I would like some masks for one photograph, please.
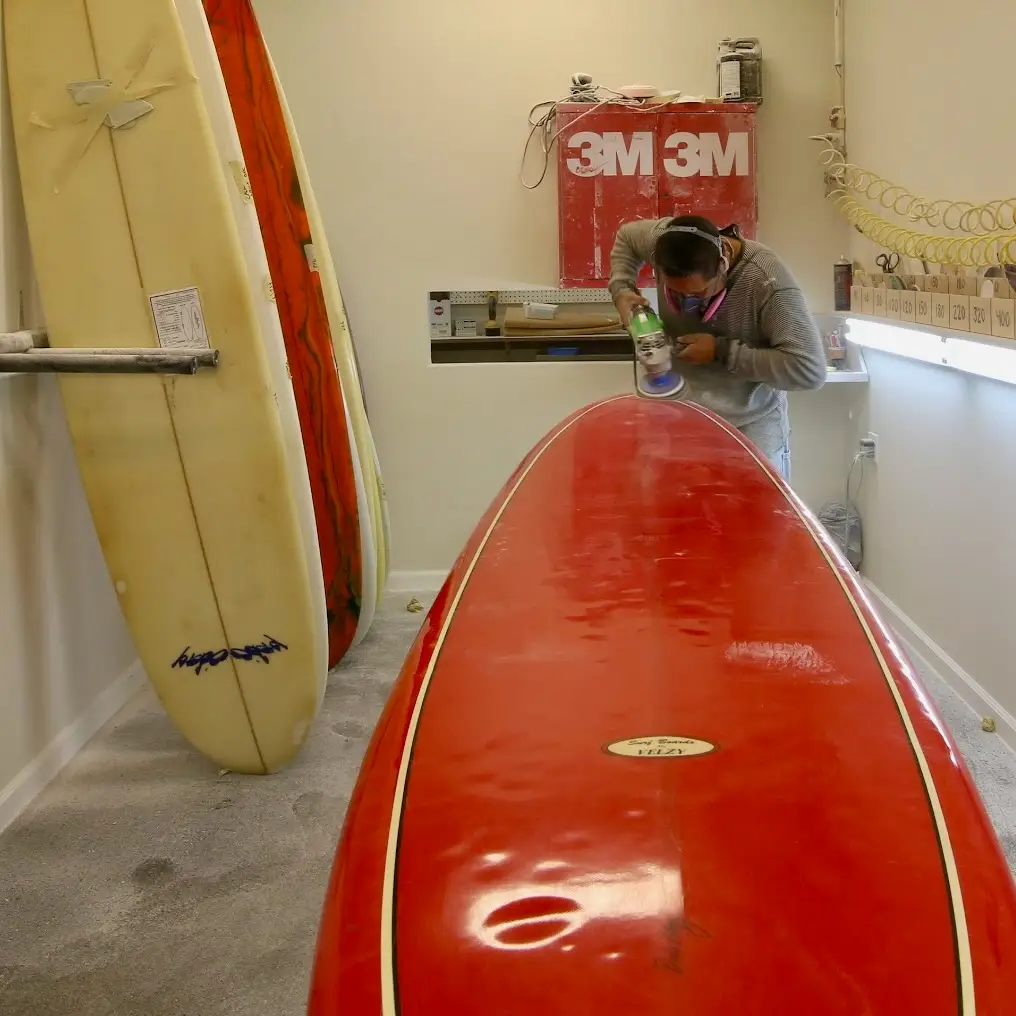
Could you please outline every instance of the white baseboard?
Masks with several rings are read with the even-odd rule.
[[[7,786],[0,788],[0,834],[16,819],[104,725],[125,705],[142,686],[145,680],[145,674],[140,661],[136,661],[126,671],[97,696],[79,716],[62,730]]]
[[[998,736],[1016,752],[1016,718],[1010,713],[966,671],[942,649],[880,590],[866,579],[862,582],[874,600],[883,618],[903,644],[915,664],[924,667],[939,677],[948,685],[980,716],[989,716],[994,719]]]
[[[447,571],[436,570],[432,571],[392,571],[388,577],[387,590],[394,593],[435,593],[439,592],[448,575]]]

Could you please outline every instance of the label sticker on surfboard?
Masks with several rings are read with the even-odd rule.
[[[254,198],[247,169],[240,161],[231,161],[229,165],[236,185],[244,201],[249,204],[253,204]]]
[[[717,750],[717,746],[706,740],[670,735],[654,735],[627,739],[608,744],[605,749],[611,755],[634,758],[670,758],[699,756],[709,754]]]
[[[167,349],[211,348],[207,333],[199,295],[197,287],[154,294],[150,298],[160,347]]]
[[[311,272],[317,273],[319,270],[314,243],[308,243],[304,245],[305,255]]]

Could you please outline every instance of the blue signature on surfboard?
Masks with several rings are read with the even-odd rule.
[[[231,659],[247,662],[270,664],[270,657],[289,650],[289,646],[274,638],[264,634],[264,642],[241,647],[191,653],[191,647],[186,647],[172,664],[172,669],[193,669],[196,675],[200,675],[205,668],[212,669]]]

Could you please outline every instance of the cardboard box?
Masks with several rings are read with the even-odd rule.
[[[959,331],[970,331],[970,296],[949,294],[949,323],[947,327]]]
[[[1008,299],[991,299],[991,305],[992,335],[999,338],[1016,339],[1016,301]]]
[[[926,282],[927,290],[930,292],[949,293],[949,276],[945,274],[935,274],[927,276]]]
[[[1016,299],[1016,294],[1006,279],[1002,278],[985,278],[981,280],[980,287],[981,291],[977,294],[990,299],[998,299],[1011,300]],[[991,292],[985,292],[990,285]]]
[[[978,295],[978,286],[976,277],[967,275],[948,276],[949,291],[951,295],[965,296],[970,297]]]
[[[863,292],[861,286],[851,286],[850,310],[854,313],[863,313]]]
[[[950,327],[950,298],[947,293],[939,292],[932,292],[932,324],[935,328],[946,330]]]
[[[875,291],[873,287],[865,287],[862,291],[862,314],[871,315],[874,313],[873,306],[873,295]]]
[[[450,337],[452,333],[452,320],[450,292],[430,292],[429,297],[429,314],[430,338]]]
[[[992,323],[991,314],[991,300],[972,295],[969,299],[970,317],[970,330],[977,334],[990,336]]]
[[[886,316],[891,320],[900,320],[901,316],[901,306],[903,290],[895,289],[888,289],[886,297]]]
[[[932,293],[927,291],[918,291],[915,295],[915,322],[931,325],[933,324],[932,307]]]
[[[872,314],[877,317],[884,318],[887,316],[886,300],[887,291],[883,288],[876,288],[873,290],[872,307]]]
[[[916,319],[916,303],[917,291],[907,289],[900,292],[900,320],[907,322],[914,322]]]

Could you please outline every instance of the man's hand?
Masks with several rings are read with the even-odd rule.
[[[632,313],[635,307],[640,306],[649,306],[649,301],[639,293],[631,290],[625,290],[618,294],[614,302],[619,313],[622,325],[627,329],[629,326]]]
[[[677,339],[678,347],[677,359],[697,365],[705,365],[713,362],[716,357],[716,340],[714,335],[707,333],[698,333],[681,336]]]

